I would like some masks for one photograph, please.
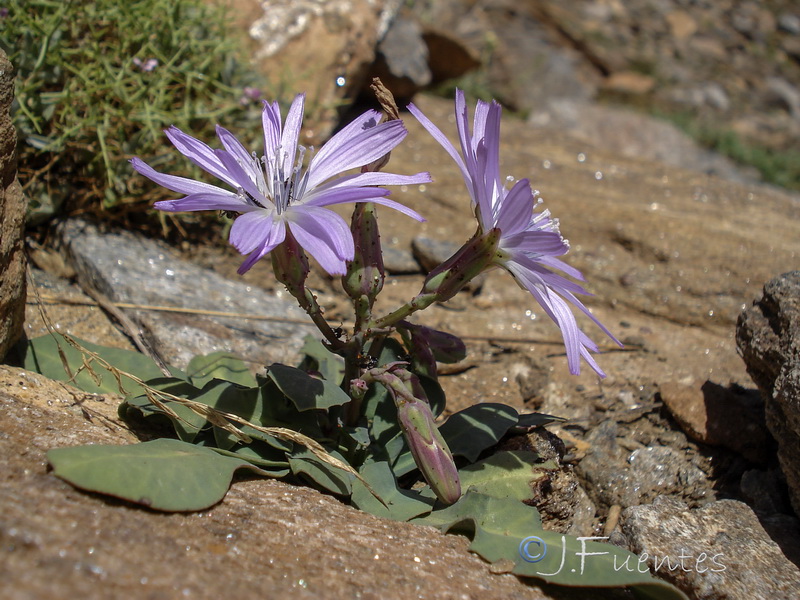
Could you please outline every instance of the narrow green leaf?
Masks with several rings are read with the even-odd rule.
[[[534,427],[543,426],[555,422],[562,422],[567,420],[563,418],[542,413],[527,413],[519,415],[519,420],[516,427],[520,428],[529,429]]]
[[[497,403],[484,403],[471,406],[450,416],[444,424],[440,427],[440,431],[454,456],[462,456],[471,462],[475,461],[483,451],[492,446],[496,445],[507,432],[519,422],[519,415],[515,409],[509,406]]]
[[[384,462],[377,462],[364,465],[360,471],[361,475],[387,505],[381,504],[362,482],[357,480],[353,481],[351,501],[353,505],[359,509],[377,516],[388,518],[399,521],[405,521],[429,513],[433,507],[434,499],[421,496],[417,491],[400,489],[388,464]]]
[[[300,412],[315,409],[326,409],[344,404],[350,401],[349,396],[336,384],[312,377],[303,370],[276,363],[268,367],[268,375],[278,387],[295,405]]]
[[[223,456],[212,450],[172,439],[160,439],[140,444],[121,446],[96,445],[51,449],[46,455],[54,470],[54,474],[80,489],[110,495],[160,511],[177,512],[202,510],[219,502],[227,492],[234,472],[241,468],[248,468],[257,473],[266,474],[244,460]]]

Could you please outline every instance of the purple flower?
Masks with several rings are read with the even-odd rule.
[[[580,272],[557,258],[567,253],[570,245],[560,235],[557,220],[551,218],[549,211],[533,212],[541,201],[532,190],[528,179],[519,180],[509,191],[501,179],[499,165],[500,126],[501,106],[496,102],[477,102],[472,129],[470,133],[468,113],[463,91],[456,90],[455,113],[461,148],[461,155],[443,133],[412,104],[408,109],[449,154],[460,168],[472,201],[473,209],[484,235],[495,229],[500,231],[498,250],[492,263],[510,272],[519,285],[528,291],[561,329],[571,374],[580,373],[580,356],[601,376],[606,376],[589,352],[598,352],[598,347],[578,326],[568,302],[584,313],[618,344],[618,340],[593,316],[575,294],[589,294],[583,287],[550,270],[557,269],[579,280],[585,280]]]
[[[389,152],[403,140],[407,132],[402,122],[397,120],[379,123],[379,111],[368,111],[343,128],[316,152],[306,168],[302,165],[306,149],[298,143],[304,108],[304,95],[297,95],[282,126],[278,104],[263,102],[264,156],[260,158],[250,152],[227,130],[217,125],[217,134],[224,149],[215,149],[173,127],[166,130],[166,135],[179,151],[194,163],[230,186],[234,191],[186,178],[159,173],[137,157],[130,160],[135,170],[167,189],[188,195],[184,198],[154,203],[157,209],[171,212],[217,210],[239,213],[231,228],[229,242],[248,257],[238,270],[241,275],[285,240],[288,229],[293,237],[330,275],[345,274],[346,263],[354,258],[353,236],[345,220],[327,206],[351,202],[372,202],[393,208],[419,221],[425,220],[414,211],[385,197],[390,191],[377,186],[427,183],[431,181],[429,174],[402,175],[376,172],[358,173],[335,177],[345,171],[368,164]]]
[[[138,67],[141,71],[146,72],[150,72],[154,70],[158,65],[158,60],[154,58],[150,58],[145,61],[143,61],[137,57],[134,57],[132,60],[133,64]]]

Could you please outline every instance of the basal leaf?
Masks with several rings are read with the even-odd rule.
[[[227,352],[220,351],[205,355],[195,356],[189,363],[186,370],[192,384],[199,388],[203,387],[213,379],[225,380],[246,387],[257,387],[256,379],[250,372],[246,364],[234,355]]]
[[[171,421],[176,433],[181,440],[188,442],[194,442],[197,435],[206,425],[206,419],[180,403],[167,400],[163,402],[177,417],[172,416],[152,403],[145,394],[134,398],[128,397],[120,407],[120,414],[124,419],[129,408],[136,409],[145,417],[156,415],[163,415]],[[202,392],[184,380],[173,378],[162,378],[148,380],[147,385],[156,390],[183,398],[193,399]]]
[[[213,450],[171,439],[160,439],[140,444],[120,446],[96,445],[51,449],[46,455],[54,470],[54,474],[81,489],[113,496],[157,510],[175,512],[203,510],[219,502],[227,492],[234,472],[241,468],[248,468],[258,473],[265,474],[244,460],[220,455]]]
[[[526,413],[519,415],[519,420],[516,427],[520,428],[529,429],[534,427],[543,426],[555,422],[562,422],[567,419],[542,413]]]
[[[384,462],[378,462],[364,465],[360,471],[361,475],[386,504],[381,504],[362,482],[357,480],[353,481],[351,503],[361,510],[368,512],[374,515],[400,521],[405,521],[429,513],[433,507],[434,499],[421,496],[417,491],[399,489],[395,478],[388,464]]]
[[[120,394],[117,381],[112,374],[95,361],[91,363],[92,370],[99,377],[98,381],[83,365],[84,355],[57,335],[46,334],[28,341],[25,347],[24,368],[44,375],[51,379],[69,382],[80,389],[90,393],[102,393]],[[163,373],[152,359],[138,352],[106,347],[72,337],[77,343],[100,356],[116,368],[134,375],[144,380],[163,377]],[[134,396],[144,393],[142,388],[126,378],[121,378],[125,393]],[[59,347],[66,359],[74,379],[66,372],[59,351]],[[185,375],[176,369],[171,369],[174,375],[185,379]]]
[[[315,409],[326,409],[344,404],[350,401],[349,396],[337,385],[328,381],[318,379],[299,369],[276,363],[268,367],[268,375],[275,383],[283,394],[290,399],[300,412]]]
[[[532,499],[533,494],[530,484],[535,479],[542,477],[545,470],[557,469],[556,463],[547,463],[535,464],[539,457],[536,453],[524,451],[504,451],[492,455],[485,459],[462,468],[459,472],[462,488],[466,490],[471,489],[477,492],[497,497],[509,497],[520,501]]]
[[[303,475],[320,489],[339,495],[350,495],[352,491],[352,483],[355,478],[352,474],[321,460],[306,448],[293,452],[288,458],[290,468],[295,475]],[[327,450],[331,455],[340,460],[346,462],[338,452]]]
[[[473,539],[470,549],[492,564],[502,560],[514,562],[512,572],[520,576],[537,578],[554,584],[585,587],[610,587],[633,586],[651,598],[663,600],[687,600],[686,596],[676,588],[651,576],[648,570],[643,573],[637,568],[640,559],[631,552],[591,537],[577,538],[541,529],[541,517],[536,509],[512,498],[498,498],[469,490],[456,504],[412,521],[418,524],[433,525],[445,532],[450,531],[462,533]]]
[[[462,456],[471,462],[475,461],[484,450],[497,444],[508,431],[518,423],[519,416],[516,410],[509,406],[497,403],[483,403],[471,406],[450,416],[444,424],[440,427],[440,431],[454,456]]]
[[[320,341],[320,340],[309,335],[304,339],[304,343],[301,349],[302,353],[312,359],[316,364],[319,371],[326,381],[338,384],[342,380],[344,373],[344,360],[341,356],[331,353]]]

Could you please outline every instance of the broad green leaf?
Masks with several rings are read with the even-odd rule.
[[[192,384],[201,389],[214,378],[238,384],[245,387],[257,387],[256,379],[250,372],[247,366],[242,360],[227,352],[220,351],[204,355],[195,356],[189,363],[186,370]]]
[[[519,420],[516,426],[518,428],[530,429],[530,428],[542,426],[555,422],[562,422],[567,419],[542,413],[526,413],[519,415]]]
[[[417,524],[432,525],[445,532],[459,532],[473,539],[469,548],[489,562],[514,561],[512,572],[516,575],[535,578],[559,585],[587,587],[610,587],[633,586],[650,598],[662,600],[687,600],[686,596],[675,587],[638,570],[639,558],[631,552],[591,537],[577,538],[542,529],[540,516],[536,509],[512,498],[498,498],[469,490],[457,503],[422,518],[411,520]]]
[[[337,384],[342,381],[344,374],[344,359],[340,356],[332,353],[322,344],[320,340],[309,335],[304,340],[304,344],[301,349],[302,353],[307,356],[315,362],[318,370],[327,381]]]
[[[328,381],[315,378],[300,369],[276,363],[268,367],[268,375],[278,387],[295,405],[300,412],[315,409],[326,409],[344,404],[350,401],[349,396],[337,385]]]
[[[361,510],[368,512],[374,515],[400,521],[405,521],[429,513],[434,505],[434,499],[421,496],[418,492],[411,490],[404,490],[398,487],[396,480],[388,464],[384,462],[378,462],[364,465],[360,471],[361,475],[386,504],[381,504],[362,482],[357,480],[353,481],[351,503]]]
[[[462,468],[459,473],[462,489],[469,490],[501,498],[508,497],[521,501],[532,499],[533,494],[530,483],[534,480],[542,477],[547,470],[557,470],[557,466],[554,462],[536,463],[539,457],[536,453],[524,451],[504,451],[492,455],[485,459]]]
[[[80,389],[89,393],[141,395],[144,390],[139,386],[123,376],[122,381],[124,392],[120,391],[115,377],[95,361],[90,362],[92,369],[99,379],[95,379],[83,365],[84,355],[59,336],[46,334],[28,341],[24,347],[25,353],[23,366],[28,370],[40,373],[54,380],[69,382]],[[138,352],[106,347],[72,337],[77,343],[100,356],[116,368],[145,380],[164,377],[163,373],[152,359]],[[62,350],[74,379],[66,372],[58,348]],[[185,379],[185,375],[176,369],[170,369],[174,375]]]
[[[518,423],[519,416],[516,410],[509,406],[497,403],[483,403],[471,406],[450,416],[446,422],[440,427],[440,431],[454,456],[462,456],[471,462],[475,461],[484,450],[497,444],[508,431]]]
[[[54,470],[54,474],[81,489],[117,497],[161,511],[174,512],[203,510],[219,502],[227,492],[234,472],[241,468],[248,468],[260,474],[266,474],[244,460],[223,456],[212,450],[172,439],[160,439],[140,444],[120,446],[96,445],[51,449],[46,455]]]
[[[170,408],[178,418],[175,418],[153,404],[147,396],[143,395],[134,398],[128,397],[120,406],[119,412],[122,418],[126,418],[128,409],[138,409],[144,417],[156,415],[163,415],[170,420],[179,438],[186,442],[194,442],[198,434],[206,425],[206,419],[182,404],[172,401],[165,401],[164,404]],[[192,399],[199,395],[201,391],[185,381],[175,378],[162,378],[146,381],[148,386],[158,391],[168,393],[174,396]]]
[[[350,495],[352,491],[352,483],[355,478],[352,474],[327,463],[318,458],[309,450],[304,448],[288,456],[289,466],[295,475],[303,475],[321,489],[338,495]],[[334,457],[347,463],[338,452],[327,450]]]
[[[232,450],[215,449],[216,452],[224,456],[228,456],[245,460],[263,470],[271,476],[278,478],[288,475],[290,471],[288,459],[285,453],[278,451],[259,441],[255,441],[250,444],[244,444]]]

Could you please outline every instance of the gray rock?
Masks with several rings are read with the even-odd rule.
[[[740,315],[736,330],[737,346],[749,373],[759,388],[765,401],[767,426],[778,444],[778,458],[789,485],[794,510],[800,515],[800,271],[793,271],[772,279],[764,286],[763,297]]]
[[[392,22],[388,30],[378,46],[378,58],[373,66],[374,76],[380,77],[383,82],[394,95],[400,105],[407,103],[418,90],[428,85],[433,78],[429,65],[428,48],[422,36],[422,29],[415,20],[398,15]]]
[[[411,274],[420,272],[420,267],[412,253],[408,250],[390,246],[385,246],[382,248],[384,265],[386,272],[392,274]]]
[[[697,600],[794,600],[800,588],[800,570],[786,558],[781,549],[767,534],[750,508],[743,503],[731,500],[717,501],[698,509],[688,509],[686,505],[676,500],[662,497],[650,504],[629,508],[623,511],[622,529],[632,550],[659,576],[675,584]],[[637,565],[628,565],[631,570]]]
[[[16,154],[17,134],[11,121],[10,110],[14,94],[14,68],[8,60],[4,51],[0,48],[0,360],[4,357],[10,349],[22,335],[26,296],[26,260],[24,248],[24,231],[27,202],[17,179],[17,167]]]
[[[590,446],[588,453],[578,464],[578,474],[586,483],[589,492],[598,503],[607,507],[614,505],[629,507],[648,502],[660,495],[671,494],[692,495],[694,487],[702,487],[705,477],[702,471],[682,454],[670,446],[643,446],[630,451],[618,443],[617,436],[619,429],[616,421],[606,420],[590,432],[586,439]]]
[[[114,301],[151,306],[167,306],[190,310],[234,313],[239,316],[226,316],[130,309],[125,310],[141,327],[151,345],[168,364],[183,368],[193,356],[221,350],[232,352],[249,362],[255,367],[276,362],[291,364],[299,358],[298,351],[305,336],[318,334],[308,318],[290,298],[284,298],[238,281],[231,281],[179,258],[163,244],[125,232],[101,234],[96,227],[80,221],[67,221],[60,226],[59,235],[82,285],[93,287]],[[244,315],[252,315],[255,319],[247,319]]]

